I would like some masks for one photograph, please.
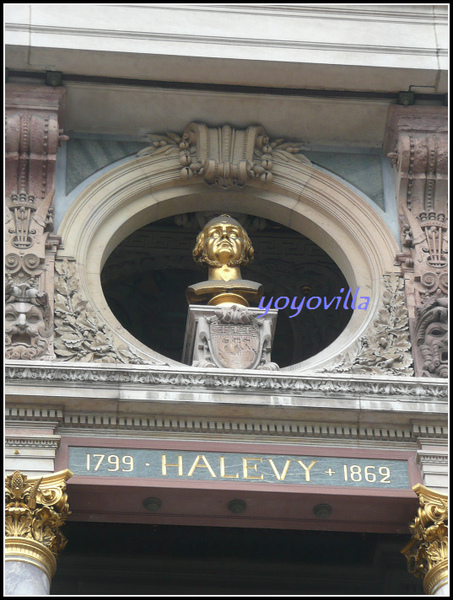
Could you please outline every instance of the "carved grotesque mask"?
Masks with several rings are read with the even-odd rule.
[[[444,298],[439,298],[428,303],[419,311],[419,319],[417,325],[417,342],[419,346],[423,362],[423,375],[439,377],[448,377],[448,315],[447,300]]]
[[[25,302],[23,298],[18,299],[13,297],[6,305],[5,310],[5,330],[6,358],[15,359],[32,359],[43,355],[47,351],[48,345],[47,339],[49,336],[49,310],[46,302],[40,304],[30,299]],[[47,300],[47,294],[42,294],[39,301]]]

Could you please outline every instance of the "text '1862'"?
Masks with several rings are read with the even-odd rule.
[[[204,480],[221,481],[227,483],[233,481],[301,485],[352,486],[390,489],[404,489],[410,487],[409,481],[407,461],[389,459],[349,458],[316,456],[270,455],[163,450],[69,447],[69,467],[74,475],[118,477],[134,477],[167,480]]]

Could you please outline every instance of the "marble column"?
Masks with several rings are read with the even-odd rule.
[[[422,579],[426,595],[449,596],[448,567],[448,497],[432,490],[418,483],[413,489],[419,498],[420,505],[417,516],[410,526],[412,538],[408,545],[402,550],[408,561],[408,570],[415,576]]]
[[[47,476],[30,478],[17,471],[5,478],[5,595],[29,596],[48,595],[52,578],[56,570],[56,558],[68,542],[59,530],[69,513],[66,490],[66,482],[72,475],[71,471],[66,470]]]

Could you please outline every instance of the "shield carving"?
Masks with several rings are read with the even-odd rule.
[[[243,369],[248,369],[254,367],[259,359],[260,349],[260,336],[258,323],[244,324],[212,323],[210,328],[211,338],[212,356],[221,367]]]

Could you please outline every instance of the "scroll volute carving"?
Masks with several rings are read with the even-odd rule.
[[[165,135],[147,134],[152,145],[140,151],[138,156],[161,153],[178,155],[181,166],[180,175],[183,180],[188,180],[194,177],[201,177],[210,185],[218,185],[224,188],[241,187],[252,179],[268,185],[273,179],[273,165],[275,159],[296,160],[310,166],[310,160],[301,153],[303,143],[289,142],[280,139],[271,141],[262,125],[252,125],[243,130],[233,128],[227,124],[217,127],[209,127],[205,124],[193,122],[187,125],[182,135],[169,132]]]
[[[448,352],[445,328],[447,308],[448,279],[448,164],[447,113],[445,107],[432,107],[414,106],[410,107],[392,106],[390,112],[387,137],[384,147],[395,169],[402,252],[396,257],[401,266],[405,281],[405,287],[409,313],[409,322],[414,355],[414,368],[416,376],[446,377]],[[438,332],[436,341],[428,332],[425,340],[426,329],[425,324],[429,318],[431,330]]]
[[[58,237],[52,234],[54,209],[53,204],[57,148],[66,138],[59,127],[65,90],[61,88],[40,87],[12,84],[7,84],[5,100],[6,112],[5,140],[6,162],[5,186],[6,198],[6,246],[5,250],[6,284],[6,357],[16,359],[53,358],[53,337],[52,333],[54,260],[60,241]]]

